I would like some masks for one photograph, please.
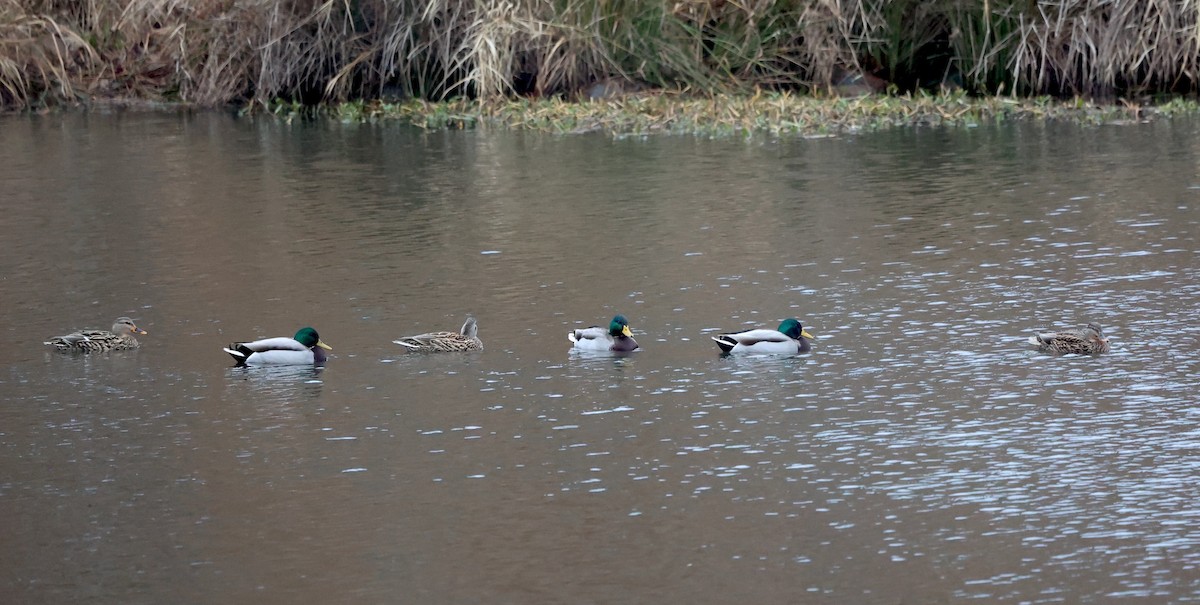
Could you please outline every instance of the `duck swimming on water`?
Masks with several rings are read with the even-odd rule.
[[[307,365],[324,363],[327,359],[326,350],[332,350],[330,346],[322,342],[316,330],[310,327],[303,327],[292,338],[284,337],[268,338],[250,342],[235,342],[222,349],[234,358],[237,366],[252,365]]]
[[[783,321],[777,330],[763,329],[755,329],[734,333],[720,334],[712,337],[723,353],[738,354],[791,355],[810,351],[812,335],[805,331],[798,319],[790,318]]]
[[[119,317],[114,322],[111,331],[92,329],[79,330],[66,335],[53,337],[43,343],[56,347],[59,351],[81,352],[85,353],[135,349],[141,345],[133,335],[144,335],[148,333],[144,330],[139,329],[129,317]]]
[[[1039,351],[1060,354],[1094,355],[1109,352],[1110,348],[1109,339],[1104,337],[1101,326],[1095,323],[1089,323],[1081,328],[1052,332],[1040,333],[1029,337],[1029,342],[1037,346]]]
[[[638,343],[634,340],[626,318],[618,313],[611,321],[607,329],[599,326],[594,326],[573,330],[568,333],[568,338],[573,344],[573,349],[584,351],[604,352],[626,352],[633,351],[639,348]]]
[[[454,352],[483,350],[482,341],[478,337],[478,329],[476,320],[472,317],[468,317],[458,332],[433,332],[405,337],[392,341],[395,343],[405,347],[414,352]]]

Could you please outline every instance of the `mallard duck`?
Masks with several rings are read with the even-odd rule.
[[[589,351],[629,352],[639,348],[638,343],[634,340],[626,319],[623,315],[615,315],[611,321],[607,330],[599,326],[593,326],[568,332],[568,338],[573,344],[574,349]]]
[[[333,348],[320,340],[318,333],[311,326],[299,329],[293,338],[281,337],[270,338],[249,342],[235,342],[222,349],[234,358],[238,366],[247,365],[307,365],[326,362],[327,358],[325,351]]]
[[[723,353],[742,354],[789,355],[810,351],[812,335],[805,331],[798,319],[790,318],[783,321],[777,330],[763,329],[755,329],[734,333],[721,334],[712,337]]]
[[[1040,333],[1029,337],[1029,342],[1037,346],[1039,351],[1061,354],[1071,354],[1090,355],[1106,353],[1110,350],[1109,340],[1103,336],[1102,328],[1098,324],[1090,323],[1081,328],[1054,332]]]
[[[144,335],[148,333],[138,328],[129,317],[119,317],[115,321],[110,331],[94,329],[84,329],[66,335],[53,337],[43,344],[55,346],[58,350],[90,353],[117,350],[135,349],[140,346],[134,335],[137,334]]]
[[[427,333],[413,336],[403,337],[392,342],[403,346],[414,352],[454,352],[483,350],[483,345],[477,335],[478,329],[476,320],[472,317],[468,317],[458,333],[448,331]]]

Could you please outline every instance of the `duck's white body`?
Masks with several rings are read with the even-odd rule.
[[[623,315],[616,315],[607,329],[599,326],[593,326],[573,330],[568,333],[568,338],[573,344],[573,349],[582,351],[601,352],[629,352],[638,349],[639,345],[633,338],[626,319]]]
[[[724,351],[735,354],[789,355],[798,353],[809,348],[797,341],[775,330],[765,329],[754,329],[738,333],[724,334],[712,338]]]
[[[810,335],[796,319],[784,320],[779,330],[763,329],[753,329],[735,333],[726,333],[712,337],[723,352],[733,354],[786,355],[793,355],[811,350]]]
[[[284,337],[275,337],[239,344],[252,352],[247,355],[236,349],[227,348],[223,350],[245,365],[264,365],[268,364],[285,365],[310,365],[318,362],[316,350],[321,350],[320,361],[324,361],[326,357],[320,348],[310,349],[292,338]]]
[[[639,346],[633,338],[624,336],[616,338],[610,335],[605,328],[594,326],[586,328],[574,330],[568,333],[568,339],[573,343],[573,348],[580,350],[600,352],[607,351],[623,352],[636,350]]]
[[[308,365],[325,362],[327,358],[325,350],[332,349],[319,339],[318,335],[309,327],[298,332],[295,338],[279,337],[263,339],[250,342],[233,343],[223,349],[227,353],[232,356],[239,365]],[[296,338],[304,338],[313,345],[302,343]]]

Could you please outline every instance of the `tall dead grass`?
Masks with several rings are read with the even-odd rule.
[[[1200,0],[565,0],[0,0],[0,105],[23,106],[108,96],[169,99],[209,105],[237,102],[267,103],[276,98],[313,102],[384,96],[502,98],[524,95],[571,94],[594,82],[613,79],[650,86],[706,93],[761,89],[822,90],[846,75],[869,72],[904,89],[951,84],[982,93],[1109,95],[1196,88],[1200,58]]]
[[[1012,78],[1023,90],[1092,95],[1111,95],[1120,91],[1192,90],[1196,87],[1200,55],[1200,4],[1194,0],[1141,0],[1133,2],[1106,2],[1098,0],[1065,0],[1053,3],[1039,2],[1030,14],[1018,13],[1013,31]],[[1014,11],[1002,15],[1012,22]]]
[[[88,42],[69,26],[65,26],[50,15],[32,14],[22,9],[15,0],[0,0],[0,102],[17,105],[29,104],[31,94],[49,95],[64,99],[75,99],[80,91],[75,87],[81,76],[94,69],[98,57]]]

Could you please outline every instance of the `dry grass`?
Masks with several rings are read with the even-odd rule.
[[[93,69],[98,57],[91,45],[75,31],[62,25],[52,16],[28,13],[14,0],[0,0],[0,102],[16,105],[26,105],[30,100],[30,94],[43,94],[65,99],[75,99],[81,78]]]
[[[1012,75],[1026,90],[1110,96],[1121,91],[1171,90],[1179,87],[1194,88],[1200,66],[1199,5],[1193,0],[1142,0],[1134,2],[1103,2],[1096,0],[1066,0],[1056,3],[1038,3],[1036,13],[1020,15],[1016,22]],[[1011,20],[1011,13],[1004,16]]]
[[[825,90],[845,74],[871,72],[901,86],[935,85],[952,76],[971,92],[994,93],[1115,95],[1195,89],[1200,72],[1200,2],[1191,0],[733,0],[0,0],[0,103],[11,106],[38,105],[90,97],[131,97],[179,100],[208,106],[232,102],[265,104],[279,98],[313,102],[400,95],[434,100],[461,97],[508,100],[517,96],[573,95],[592,83],[609,80],[653,88],[711,93],[767,89],[804,91]]]
[[[748,137],[790,135],[817,136],[915,126],[973,126],[1013,120],[1066,121],[1078,124],[1108,124],[1141,122],[1200,110],[1195,101],[1176,100],[1156,107],[1092,102],[1079,98],[1057,100],[1047,97],[1016,99],[1005,97],[971,97],[960,91],[954,93],[824,99],[788,93],[694,95],[675,93],[639,93],[609,102],[576,103],[555,98],[510,100],[486,103],[463,99],[440,102],[412,101],[397,104],[352,102],[331,109],[342,121],[393,121],[430,129],[501,128],[568,134],[599,132],[619,137],[659,134],[682,134],[707,137]],[[279,105],[276,113],[288,119],[309,115],[303,107]]]

